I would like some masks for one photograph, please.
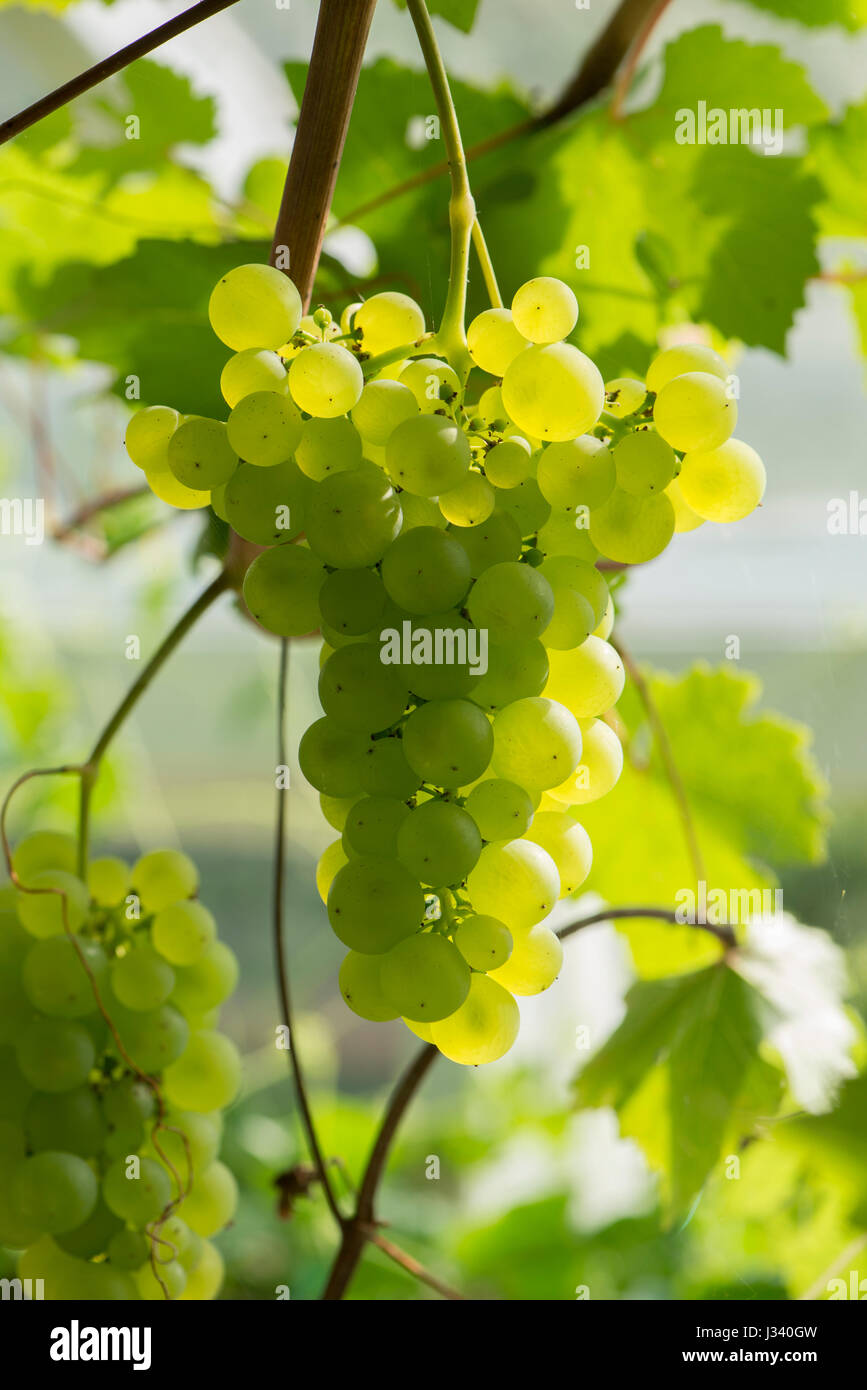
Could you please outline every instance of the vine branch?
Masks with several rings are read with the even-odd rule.
[[[201,0],[197,4],[107,57],[0,124],[0,144],[5,143],[71,101],[173,38],[215,14],[235,4],[238,0]]]

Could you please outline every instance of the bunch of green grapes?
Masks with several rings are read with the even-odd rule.
[[[605,383],[595,363],[570,341],[580,312],[571,288],[545,276],[520,286],[510,306],[479,313],[467,330],[470,374],[427,332],[422,308],[404,293],[386,292],[347,307],[336,324],[324,308],[305,318],[292,281],[265,266],[241,266],[220,280],[210,301],[211,324],[232,353],[220,381],[230,412],[226,421],[184,419],[164,406],[140,411],[131,421],[126,444],[153,485],[210,503],[241,537],[264,548],[247,569],[242,592],[249,612],[265,629],[283,637],[323,634],[319,696],[323,712],[301,738],[299,763],[339,836],[323,854],[316,877],[333,932],[348,949],[339,977],[343,998],[358,1015],[378,1022],[397,1018],[458,1063],[495,1061],[511,1047],[520,1024],[516,998],[550,987],[561,965],[561,943],[545,922],[559,897],[575,894],[590,872],[592,852],[579,809],[615,788],[624,757],[610,714],[623,689],[624,669],[610,638],[615,613],[600,559],[633,565],[657,557],[677,530],[744,517],[761,499],[765,476],[757,454],[731,437],[737,418],[723,359],[708,348],[684,346],[659,353],[644,382],[629,376]]]
[[[231,1041],[218,1031],[220,1008],[236,986],[237,958],[218,937],[214,918],[198,899],[197,868],[185,854],[167,848],[145,854],[132,867],[115,856],[90,860],[85,880],[77,872],[77,843],[61,832],[38,831],[21,840],[13,854],[15,882],[0,889],[0,1244],[21,1251],[20,1275],[43,1280],[46,1299],[213,1299],[222,1285],[223,1259],[211,1239],[232,1219],[237,1199],[235,1180],[218,1157],[222,1130],[221,1111],[236,1097],[241,1061]]]

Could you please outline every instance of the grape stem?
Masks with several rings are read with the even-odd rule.
[[[380,370],[406,358],[422,356],[428,354],[435,348],[437,335],[428,333],[411,343],[407,343],[362,360],[360,364],[365,380],[375,376]]]
[[[473,222],[472,237],[473,243],[483,276],[491,308],[503,308],[503,303],[495,271],[481,226],[477,216]]]

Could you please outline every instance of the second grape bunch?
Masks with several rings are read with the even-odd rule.
[[[518,997],[548,989],[560,971],[562,944],[545,923],[558,898],[574,894],[589,874],[593,854],[579,808],[611,791],[620,776],[624,755],[609,716],[624,687],[623,666],[609,638],[615,614],[599,558],[630,565],[655,558],[678,530],[741,519],[759,503],[764,489],[764,466],[750,446],[731,438],[738,418],[724,359],[707,347],[685,345],[660,352],[646,375],[605,382],[593,361],[570,342],[579,308],[570,287],[547,276],[528,281],[506,308],[486,310],[469,325],[468,348],[476,369],[467,383],[427,331],[421,307],[403,293],[383,293],[345,309],[338,324],[324,309],[306,318],[291,280],[265,266],[241,266],[224,276],[211,295],[211,326],[233,353],[221,374],[228,421],[183,418],[167,406],[142,409],[130,422],[126,447],[156,493],[182,508],[210,505],[242,538],[266,548],[247,570],[243,598],[262,627],[287,638],[321,630],[320,718],[303,734],[298,760],[339,837],[324,853],[316,875],[332,929],[348,950],[339,975],[343,999],[362,1018],[403,1022],[457,1063],[477,1064],[499,1059],[518,1036]]]

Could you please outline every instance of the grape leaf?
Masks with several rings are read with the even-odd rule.
[[[809,165],[824,186],[824,200],[819,209],[820,226],[827,235],[862,237],[867,226],[867,190],[862,172],[867,156],[867,101],[848,107],[841,118],[815,131],[811,141]]]
[[[741,0],[762,10],[767,11],[784,20],[794,20],[806,26],[822,26],[839,25],[851,31],[855,31],[867,24],[867,0]]]
[[[428,0],[428,9],[431,15],[438,15],[466,34],[471,32],[477,13],[479,0]],[[399,9],[406,9],[406,0],[394,0]]]

